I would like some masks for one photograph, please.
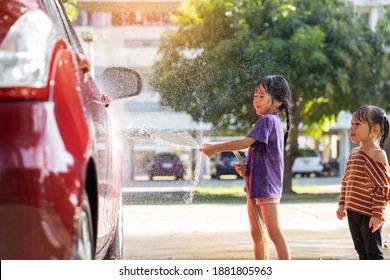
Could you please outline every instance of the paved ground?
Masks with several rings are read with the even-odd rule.
[[[224,259],[252,259],[252,248],[247,219],[245,205],[222,205],[208,204],[198,205],[194,204],[184,205],[138,205],[125,207],[125,259],[149,260],[154,259],[160,260],[169,259],[201,260]],[[357,259],[349,234],[346,221],[338,221],[334,214],[337,206],[333,203],[302,203],[298,204],[281,204],[282,225],[291,250],[293,259]],[[390,240],[390,225],[385,224],[383,234],[386,240]],[[270,244],[270,258],[276,260],[274,246]],[[390,249],[384,249],[386,259],[390,259]]]
[[[168,259],[189,260],[248,260],[252,259],[252,242],[250,237],[245,204],[181,204],[177,205],[125,205],[124,210],[124,229],[125,233],[124,248],[124,259],[132,260],[164,260]],[[346,219],[341,221],[336,218],[335,213],[338,204],[334,202],[312,203],[281,203],[281,223],[290,246],[293,259],[307,260],[324,259],[357,259],[349,233]],[[390,240],[390,226],[388,221],[383,227],[383,236],[387,245]],[[335,185],[329,184],[321,182],[322,192],[332,192],[339,188]],[[270,259],[276,259],[274,247],[270,242]],[[385,259],[390,259],[390,249],[384,248]],[[132,193],[140,191],[133,188]]]

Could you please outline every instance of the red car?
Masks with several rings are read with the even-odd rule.
[[[0,8],[0,180],[0,259],[119,259],[122,255],[121,153],[111,138],[109,109],[105,96],[112,101],[137,95],[141,92],[142,83],[139,74],[133,70],[124,68],[109,68],[103,74],[98,87],[89,72],[90,68],[75,32],[66,15],[61,0],[2,0]]]

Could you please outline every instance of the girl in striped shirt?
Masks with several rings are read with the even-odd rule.
[[[382,226],[385,220],[385,208],[390,198],[390,171],[387,156],[383,148],[389,133],[389,121],[384,111],[380,108],[375,106],[366,105],[359,108],[353,113],[351,123],[350,134],[351,142],[361,144],[351,151],[343,178],[339,202],[339,207],[335,214],[340,220],[347,216],[349,228],[355,249],[359,255],[359,259],[383,259],[382,244]]]

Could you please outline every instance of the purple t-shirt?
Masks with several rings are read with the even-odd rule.
[[[284,159],[284,144],[283,127],[279,117],[277,114],[270,114],[262,117],[258,120],[253,128],[249,132],[247,136],[255,139],[256,141],[249,147],[247,159],[248,176],[250,187],[250,198],[280,198],[282,193],[284,166],[283,157]]]

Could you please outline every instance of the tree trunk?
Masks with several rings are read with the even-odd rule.
[[[292,163],[291,158],[285,158],[285,162],[284,163],[285,169],[283,181],[283,194],[295,194],[295,193],[292,188],[292,174],[291,169]]]

